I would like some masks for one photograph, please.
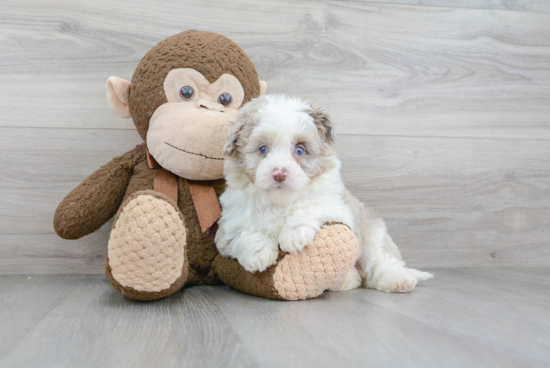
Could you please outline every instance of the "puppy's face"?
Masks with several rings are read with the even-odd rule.
[[[243,107],[236,117],[224,149],[227,156],[225,172],[228,183],[238,183],[241,187],[251,183],[260,190],[272,193],[295,193],[304,189],[317,177],[334,166],[332,146],[334,138],[333,128],[327,114],[305,102],[285,96],[271,95],[255,99]]]

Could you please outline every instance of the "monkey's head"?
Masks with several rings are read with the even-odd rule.
[[[132,118],[139,133],[146,142],[149,152],[160,166],[177,175],[192,180],[212,180],[223,178],[223,145],[232,120],[241,106],[248,101],[265,93],[266,83],[258,79],[257,71],[249,58],[239,46],[225,36],[209,32],[190,30],[170,37],[156,45],[146,54],[137,67],[130,82],[116,77],[110,77],[107,81],[107,97],[112,108],[121,117]]]

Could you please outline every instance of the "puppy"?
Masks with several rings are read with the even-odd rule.
[[[223,150],[226,156],[224,170],[227,186],[220,198],[222,213],[215,241],[222,256],[236,258],[245,269],[251,272],[261,272],[276,262],[279,249],[291,253],[296,253],[312,242],[316,234],[324,223],[333,221],[348,224],[360,242],[360,251],[356,264],[339,283],[330,290],[347,290],[363,286],[389,292],[407,292],[413,289],[417,282],[433,277],[431,274],[406,267],[397,247],[388,234],[384,221],[352,195],[344,186],[340,173],[341,163],[333,152],[334,130],[328,115],[324,111],[298,99],[281,95],[267,95],[252,100],[238,112]]]

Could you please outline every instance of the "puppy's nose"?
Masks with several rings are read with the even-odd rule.
[[[272,175],[274,180],[280,183],[286,179],[287,175],[287,170],[285,169],[274,169]]]

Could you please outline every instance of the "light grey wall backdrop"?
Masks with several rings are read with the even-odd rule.
[[[240,44],[252,59],[271,92],[293,94],[316,101],[330,112],[337,127],[339,154],[343,162],[343,176],[351,191],[385,217],[390,231],[411,266],[422,267],[550,266],[550,3],[546,1],[402,0],[382,3],[366,1],[111,1],[53,1],[3,0],[0,9],[0,273],[102,273],[110,222],[96,233],[74,242],[57,238],[52,227],[53,212],[62,198],[97,168],[141,142],[130,120],[119,119],[110,109],[105,99],[105,80],[112,74],[129,80],[138,61],[158,41],[186,29],[203,29],[225,34]]]

